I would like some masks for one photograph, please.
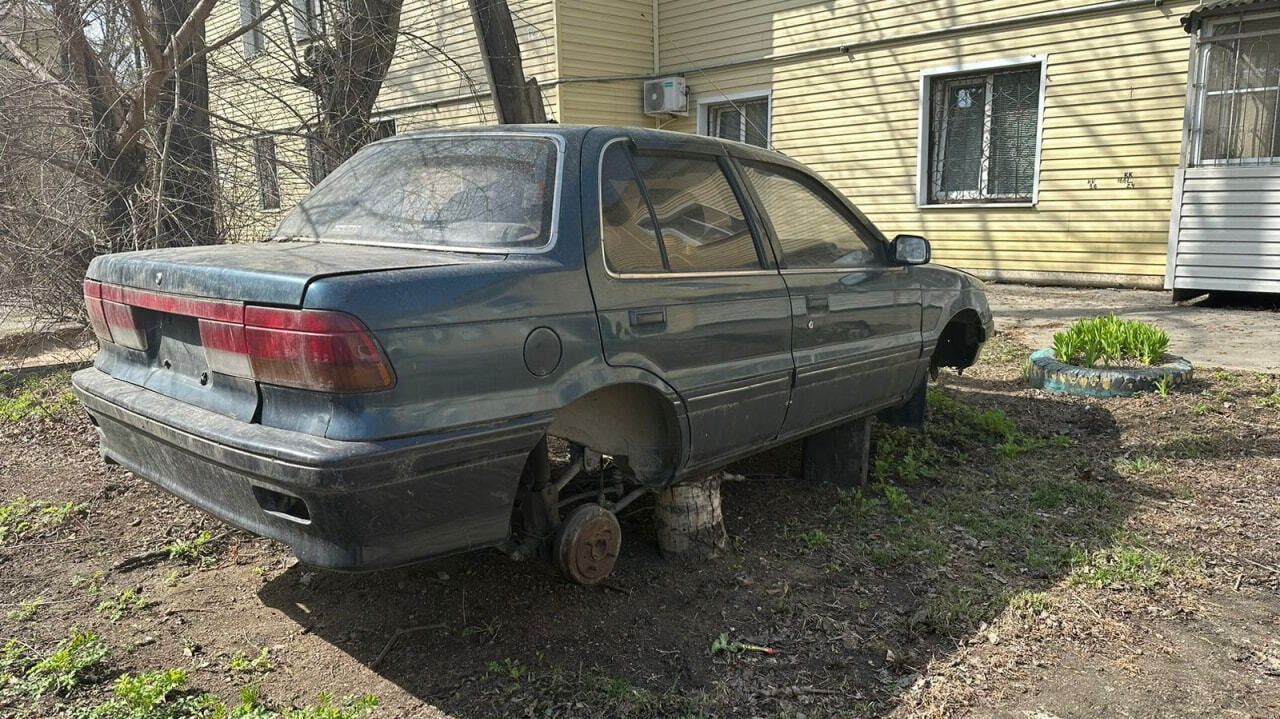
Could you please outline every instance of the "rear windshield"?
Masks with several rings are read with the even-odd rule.
[[[313,189],[279,224],[274,234],[279,239],[298,238],[321,241],[387,243],[466,248],[535,249],[548,245],[552,229],[557,146],[550,139],[501,136],[445,136],[404,139],[375,144],[357,153]]]

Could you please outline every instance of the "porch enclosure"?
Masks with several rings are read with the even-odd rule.
[[[1194,36],[1182,167],[1176,177],[1171,219],[1169,259],[1164,286],[1178,291],[1230,290],[1280,293],[1280,122],[1280,3],[1234,2],[1205,5],[1187,17],[1187,28]]]

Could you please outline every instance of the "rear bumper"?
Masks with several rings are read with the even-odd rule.
[[[287,543],[302,562],[339,570],[366,570],[400,565],[439,555],[497,544],[506,539],[519,477],[527,455],[543,433],[549,419],[531,418],[438,434],[367,442],[345,442],[252,424],[204,410],[114,378],[91,367],[73,374],[73,389],[97,426],[103,455],[197,507],[239,528]]]

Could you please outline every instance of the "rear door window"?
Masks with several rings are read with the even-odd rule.
[[[607,266],[613,272],[621,274],[651,272],[663,272],[665,266],[650,207],[635,173],[626,147],[621,143],[614,143],[607,148],[602,161],[601,176],[602,238]]]
[[[697,271],[724,271],[760,269],[761,261],[744,212],[718,160],[711,156],[641,154],[634,157],[656,217],[670,270],[674,272]]]
[[[763,265],[756,238],[748,225],[744,210],[718,158],[710,155],[635,153],[626,143],[616,142],[606,148],[601,165],[601,229],[606,265],[614,274],[672,272],[718,272],[760,269]]]
[[[766,163],[743,162],[743,174],[754,190],[782,252],[782,265],[787,268],[817,268],[873,265],[881,261],[879,240],[867,229],[853,219],[825,187],[811,177],[792,169]]]

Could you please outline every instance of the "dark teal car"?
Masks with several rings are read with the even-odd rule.
[[[100,434],[102,455],[231,524],[288,543],[302,561],[344,571],[387,567],[477,547],[500,547],[516,555],[589,553],[585,566],[561,568],[578,581],[599,581],[611,571],[619,539],[613,512],[646,491],[694,478],[766,448],[886,410],[918,407],[931,369],[972,365],[993,324],[980,281],[930,263],[928,242],[912,235],[888,240],[862,213],[810,171],[780,154],[711,138],[640,129],[546,125],[428,132],[391,138],[368,146],[324,180],[261,243],[132,252],[95,258],[85,281],[85,297],[100,347],[95,366],[74,375],[74,385]],[[571,447],[568,467],[551,476],[547,437]]]

